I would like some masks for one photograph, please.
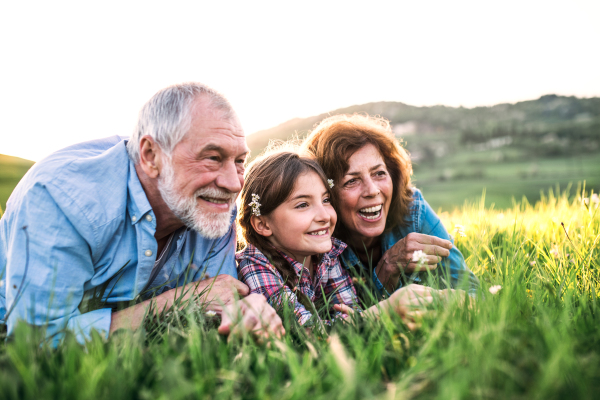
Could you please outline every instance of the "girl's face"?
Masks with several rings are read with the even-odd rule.
[[[337,219],[337,215],[331,204],[329,194],[319,176],[314,172],[308,172],[298,177],[293,190],[288,199],[268,215],[264,217],[268,229],[265,235],[276,248],[302,264],[309,256],[329,252],[332,247],[331,235],[334,229]]]
[[[364,242],[367,246],[384,231],[393,193],[393,183],[387,170],[384,160],[375,146],[371,144],[367,144],[355,152],[349,159],[349,169],[341,180],[338,190],[340,204],[339,208],[341,221],[349,231],[349,235],[356,242]]]

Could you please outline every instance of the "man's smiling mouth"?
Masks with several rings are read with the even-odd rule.
[[[229,203],[230,199],[214,198],[213,197],[199,196],[202,200],[213,203],[218,204],[225,204]]]
[[[358,214],[363,218],[369,220],[374,220],[380,217],[381,214],[382,204],[378,204],[380,205],[364,208],[359,210]]]

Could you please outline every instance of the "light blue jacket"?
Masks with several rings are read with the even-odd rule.
[[[398,226],[383,234],[381,240],[381,247],[382,255],[401,239],[413,232],[425,234],[453,241],[439,218],[422,196],[421,191],[413,187],[413,200],[410,207],[410,212],[406,220],[407,224],[403,226]],[[438,267],[432,274],[438,281],[441,287],[450,286],[454,288],[460,287],[468,290],[471,294],[475,293],[479,285],[479,281],[467,267],[463,256],[457,248],[453,246],[448,257],[444,257],[438,265]],[[349,245],[340,257],[342,264],[347,268],[363,275],[367,273],[372,276],[373,283],[380,295],[389,295],[378,278],[374,268],[370,272],[368,266],[364,266],[352,248]],[[427,273],[422,272],[403,279],[408,282],[422,283],[426,280]],[[402,287],[404,283],[402,278],[396,290]]]
[[[113,137],[78,144],[59,151],[33,166],[20,182],[9,199],[6,211],[0,222],[0,322],[5,322],[10,336],[18,319],[33,325],[46,327],[48,336],[56,343],[66,328],[74,331],[80,343],[89,337],[92,328],[108,336],[113,306],[118,302],[131,301],[148,288],[160,287],[156,293],[200,279],[203,272],[212,277],[218,274],[228,274],[237,278],[235,262],[235,229],[233,225],[225,236],[214,240],[205,239],[194,231],[183,228],[176,233],[166,262],[153,281],[149,282],[157,254],[157,242],[155,238],[156,218],[127,153],[124,138]],[[82,313],[79,306],[103,285],[107,285],[103,299],[104,308]],[[13,308],[6,322],[6,313]]]

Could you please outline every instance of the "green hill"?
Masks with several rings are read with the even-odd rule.
[[[416,186],[422,189],[432,206],[448,209],[481,196],[483,189],[487,191],[488,204],[494,202],[498,208],[510,207],[512,196],[520,200],[523,195],[533,202],[540,198],[540,192],[558,186],[562,191],[571,183],[587,182],[587,188],[600,189],[600,98],[581,98],[551,95],[547,95],[534,100],[510,104],[471,108],[438,106],[417,107],[398,102],[377,102],[340,109],[309,118],[296,118],[271,129],[263,130],[249,136],[248,141],[253,156],[257,156],[272,139],[285,140],[296,136],[302,138],[321,120],[329,115],[360,113],[383,116],[391,122],[394,132],[410,152],[415,172],[414,179]]]
[[[417,107],[398,102],[379,102],[357,105],[306,118],[296,118],[272,128],[258,132],[246,137],[253,156],[259,155],[272,139],[285,140],[295,137],[303,137],[320,121],[329,115],[344,113],[365,113],[382,116],[390,120],[395,133],[411,154],[414,170],[414,183],[421,189],[434,208],[449,209],[480,197],[485,188],[488,204],[495,203],[497,208],[510,207],[512,196],[520,200],[524,195],[532,202],[540,199],[540,192],[558,186],[563,191],[568,185],[586,181],[586,188],[600,189],[600,98],[585,98],[547,95],[534,100],[510,104],[471,108],[439,106]],[[4,208],[11,191],[34,162],[14,157],[0,155],[0,207]]]
[[[11,156],[0,154],[0,206],[3,211],[6,207],[6,203],[12,191],[22,177],[34,163],[33,161]]]

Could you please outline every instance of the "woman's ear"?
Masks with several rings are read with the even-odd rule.
[[[267,237],[272,235],[272,231],[270,227],[266,217],[264,216],[258,216],[252,215],[250,221],[251,224],[253,228],[258,234],[262,236]]]

